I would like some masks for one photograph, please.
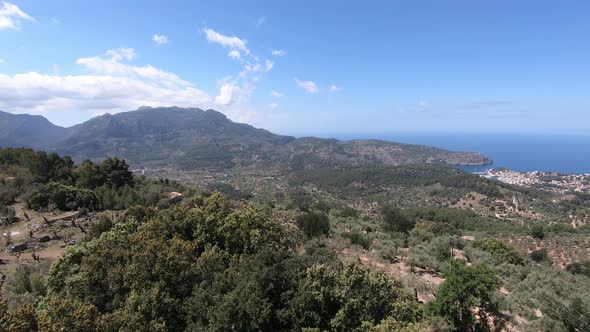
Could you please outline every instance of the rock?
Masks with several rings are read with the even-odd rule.
[[[52,238],[48,235],[44,235],[46,236],[41,236],[43,237],[39,238],[39,242],[43,243],[46,242],[50,241]]]
[[[11,252],[20,252],[28,249],[28,243],[24,243],[12,246],[10,249]]]

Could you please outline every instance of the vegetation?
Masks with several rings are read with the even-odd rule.
[[[483,239],[481,240],[477,240],[472,243],[473,247],[489,253],[491,254],[496,264],[501,264],[505,263],[519,265],[524,265],[524,260],[522,256],[517,252],[515,248],[511,247],[496,239]]]
[[[299,330],[306,328],[358,331],[392,317],[401,325],[422,320],[421,306],[398,283],[378,273],[356,266],[341,266],[333,256],[329,260],[312,252],[297,253],[293,250],[296,243],[286,230],[257,207],[247,204],[238,211],[231,211],[221,194],[195,199],[194,207],[187,209],[179,207],[163,210],[143,224],[132,218],[111,228],[105,227],[89,241],[68,250],[63,257],[52,266],[47,277],[47,295],[24,317],[13,311],[4,314],[2,321],[5,327],[25,324],[25,318],[39,330],[214,330]]]
[[[589,226],[584,226],[589,201],[584,194],[547,194],[530,189],[514,188],[439,165],[380,167],[309,168],[311,162],[322,164],[326,160],[303,157],[294,160],[295,173],[282,177],[259,172],[222,175],[202,183],[201,189],[165,179],[133,175],[126,161],[115,158],[73,164],[70,158],[26,149],[0,149],[0,223],[4,234],[0,272],[7,277],[0,282],[0,331],[417,331],[468,331],[510,328],[522,331],[589,331],[590,301],[590,264],[587,259]],[[249,186],[251,178],[262,186]],[[569,212],[579,221],[572,224]]]
[[[399,208],[389,207],[383,208],[384,227],[386,231],[405,233],[407,234],[415,225],[415,221],[402,212]]]
[[[463,331],[467,331],[472,329],[483,330],[488,328],[488,317],[494,317],[498,315],[499,311],[498,305],[494,300],[493,295],[500,281],[494,271],[485,265],[480,265],[468,266],[462,261],[456,260],[452,260],[444,273],[445,280],[438,290],[436,300],[431,304],[430,309],[433,313],[442,316],[457,329]]]
[[[315,237],[322,235],[328,235],[330,231],[330,225],[329,221],[328,216],[322,213],[308,212],[298,216],[296,221],[298,226],[303,232],[306,236],[310,238]]]

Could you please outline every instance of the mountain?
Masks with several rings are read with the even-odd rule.
[[[37,115],[19,114],[17,115],[0,111],[0,146],[13,146],[32,147],[40,149],[50,147],[68,135],[68,129],[54,125],[45,118],[41,116]]]
[[[162,107],[155,108],[143,107],[135,111],[99,116],[69,128],[55,126],[41,116],[0,114],[0,146],[24,146],[47,149],[72,156],[76,160],[91,159],[98,160],[110,156],[128,159],[135,167],[167,167],[179,169],[249,167],[270,167],[277,166],[293,170],[322,167],[356,166],[369,164],[380,165],[421,164],[425,163],[444,164],[485,164],[491,161],[477,152],[453,152],[426,146],[403,144],[374,140],[362,140],[342,141],[309,137],[301,138],[278,135],[252,126],[231,121],[223,114],[213,110],[203,110],[196,108]]]

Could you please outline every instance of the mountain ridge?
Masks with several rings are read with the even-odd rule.
[[[38,149],[44,149],[70,155],[77,161],[86,159],[99,160],[108,157],[118,157],[128,159],[135,167],[169,167],[179,169],[249,167],[268,167],[276,165],[292,170],[321,167],[357,166],[371,164],[385,165],[418,164],[430,163],[435,164],[479,165],[491,163],[489,159],[477,152],[454,152],[427,146],[397,143],[379,140],[357,140],[343,141],[311,137],[300,138],[275,134],[269,131],[246,124],[234,122],[221,113],[211,109],[143,106],[134,111],[101,115],[67,128],[56,126],[42,116],[20,115],[0,112],[0,146],[22,146]]]

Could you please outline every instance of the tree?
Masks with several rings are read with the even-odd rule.
[[[384,226],[385,230],[392,232],[399,232],[407,234],[412,230],[415,224],[414,220],[405,215],[401,209],[393,207],[385,207],[382,213],[384,222]]]
[[[74,171],[76,178],[76,186],[83,188],[90,189],[94,189],[101,186],[105,183],[105,178],[103,173],[98,165],[89,160],[84,160]]]
[[[532,237],[541,240],[543,240],[545,236],[544,229],[545,228],[541,225],[533,225],[531,228],[531,229],[530,233]]]
[[[67,331],[96,331],[97,310],[93,305],[84,303],[64,297],[50,297],[46,299],[40,304],[40,308],[38,314],[39,329],[42,331],[52,332]]]
[[[29,332],[38,330],[38,322],[35,307],[30,304],[24,305],[9,311],[6,311],[2,314],[0,314],[0,331],[23,332]],[[1,305],[5,306],[5,302]]]
[[[83,208],[96,209],[98,206],[98,200],[94,192],[87,189],[83,189],[61,184],[61,183],[52,182],[32,191],[27,200],[27,206],[32,209],[39,210],[47,207],[52,204],[62,211],[68,211],[75,210],[79,208]]]
[[[410,294],[406,293],[401,283],[391,279],[380,272],[371,272],[365,268],[355,265],[349,265],[338,271],[334,271],[323,265],[315,265],[308,269],[305,276],[300,282],[297,292],[289,304],[289,312],[294,322],[293,330],[301,330],[307,328],[316,328],[321,331],[363,331],[368,326],[378,324],[389,317],[393,317],[401,323],[417,322],[423,315],[420,307]]]
[[[430,304],[430,311],[435,314],[443,317],[456,328],[461,331],[468,331],[477,325],[486,326],[488,317],[497,315],[499,312],[498,305],[493,301],[492,296],[499,283],[498,277],[494,271],[486,265],[482,264],[469,266],[463,260],[452,260],[444,273],[445,281],[438,287],[436,300]]]
[[[497,264],[507,263],[517,265],[524,265],[525,262],[523,258],[514,247],[505,244],[499,240],[495,239],[483,239],[479,240],[473,241],[472,246],[483,251],[490,253]]]
[[[101,172],[104,176],[105,184],[109,186],[114,186],[115,188],[119,188],[125,186],[125,185],[132,186],[134,185],[133,173],[129,170],[129,166],[126,161],[121,159],[115,158],[108,158],[101,162],[100,167]]]
[[[310,212],[299,215],[296,220],[298,226],[303,232],[306,236],[310,238],[315,237],[322,235],[328,235],[330,230],[330,226],[328,216],[323,213]]]
[[[532,251],[530,255],[530,258],[536,263],[541,263],[545,262],[550,263],[551,261],[550,257],[549,257],[546,249],[542,248],[542,249]]]

